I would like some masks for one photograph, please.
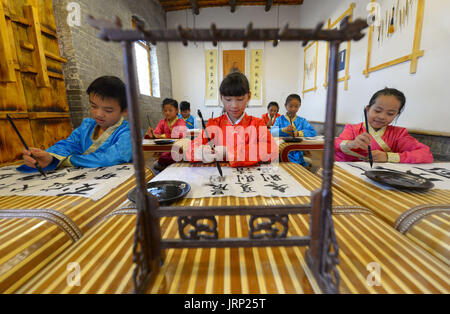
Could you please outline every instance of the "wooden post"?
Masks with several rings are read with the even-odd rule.
[[[334,161],[334,146],[337,96],[339,45],[340,41],[331,41],[330,45],[329,82],[327,94],[327,101],[325,129],[325,145],[323,163],[322,184],[322,188],[312,194],[312,210],[310,227],[311,245],[307,252],[307,262],[319,284],[322,290],[326,293],[338,293],[338,288],[339,280],[333,283],[331,272],[336,268],[331,257],[330,259],[330,248],[333,244],[333,224],[331,219],[332,205],[332,180]]]
[[[136,258],[136,267],[134,271],[135,293],[144,293],[148,284],[151,275],[159,269],[159,264],[161,256],[160,247],[160,238],[161,240],[159,220],[156,216],[155,212],[159,206],[156,198],[148,194],[146,187],[145,172],[145,164],[142,146],[142,138],[139,115],[140,116],[138,103],[137,88],[135,79],[137,75],[132,43],[128,41],[122,42],[124,50],[124,59],[127,95],[128,118],[130,123],[131,139],[133,146],[133,161],[135,170],[136,182],[136,205],[138,210],[136,228],[142,232],[136,232],[135,239],[135,243],[133,248]]]

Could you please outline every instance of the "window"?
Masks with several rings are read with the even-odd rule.
[[[140,94],[150,96],[156,97],[160,98],[159,70],[158,68],[157,51],[156,47],[144,41],[134,42],[135,53],[136,59],[136,63],[138,82]],[[135,27],[135,20],[132,20],[133,27]]]
[[[152,96],[152,85],[151,69],[150,54],[148,46],[140,42],[135,42],[134,45],[136,57],[136,63],[138,80],[139,90],[142,95]]]

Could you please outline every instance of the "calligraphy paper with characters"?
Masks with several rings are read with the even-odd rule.
[[[131,177],[134,173],[134,167],[130,164],[123,164],[109,167],[91,168],[65,168],[54,171],[46,172],[47,177],[43,177],[40,173],[23,173],[16,170],[16,167],[6,167],[0,168],[0,196],[10,196],[14,195],[25,196],[80,196],[90,198],[95,201],[101,198],[107,194],[113,189]]]
[[[179,167],[173,165],[167,168],[150,182],[170,180],[184,181],[191,185],[191,189],[186,198],[222,197],[224,196],[247,197],[261,196],[270,197],[283,197],[310,196],[311,192],[305,188],[283,169],[272,165],[267,165],[255,167],[241,168],[222,167],[223,177],[220,176],[216,167]]]

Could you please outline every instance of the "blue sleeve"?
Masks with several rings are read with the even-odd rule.
[[[317,135],[317,133],[314,128],[306,119],[302,118],[301,121],[300,125],[297,128],[298,131],[303,131],[304,138],[305,137],[312,137]]]
[[[195,129],[199,129],[199,127],[198,122],[196,117],[192,116],[193,118],[193,122],[194,120],[193,124],[193,128]]]
[[[90,121],[87,119],[85,119],[80,126],[73,131],[67,139],[58,142],[46,150],[47,152],[55,154],[60,156],[65,157],[75,154],[83,154],[83,145],[82,141],[89,135],[90,125]]]
[[[88,167],[92,168],[99,167],[111,166],[123,163],[128,163],[132,161],[132,146],[129,128],[128,127],[115,131],[120,133],[114,136],[114,140],[107,141],[94,152],[86,155],[78,154],[73,154],[69,160],[72,165],[76,167]]]
[[[275,122],[270,130],[270,134],[271,132],[272,136],[279,137],[284,137],[293,136],[289,133],[286,133],[281,130],[286,127],[287,127],[284,122],[282,118],[284,116],[279,116],[275,121]]]
[[[273,136],[277,137],[284,136],[280,134],[284,132],[281,131],[282,128],[280,124],[281,119],[277,118],[274,123],[270,129],[270,132],[272,135]]]

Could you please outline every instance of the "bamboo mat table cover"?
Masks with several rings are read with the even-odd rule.
[[[355,176],[340,167],[334,167],[333,185],[341,191],[355,200],[361,205],[371,210],[378,216],[419,245],[448,265],[450,265],[450,190],[434,189],[424,192],[403,191],[394,189],[389,190],[378,187]]]
[[[355,201],[337,190],[334,194],[333,217],[340,249],[338,269],[341,277],[340,293],[448,293],[450,289],[448,281],[449,271],[448,267],[400,234],[366,209],[354,205]],[[149,288],[147,293],[178,293],[182,294],[201,293],[321,293],[304,261],[305,247],[274,247],[270,248],[181,249],[166,249],[164,263]],[[132,276],[134,267],[132,252],[137,211],[128,203],[104,219],[97,228],[92,229],[78,242],[20,288],[17,293],[131,293],[133,289]],[[279,198],[254,197],[245,199],[234,197],[223,198],[187,199],[176,202],[179,206],[202,205],[207,206],[240,204],[244,205],[263,204],[309,203],[309,197]],[[247,237],[249,216],[219,216],[218,221],[219,237]],[[321,182],[319,178],[298,165],[285,163],[281,165],[303,185],[310,190],[318,188]],[[290,215],[289,235],[308,235],[309,215]],[[176,217],[165,217],[160,220],[162,238],[179,238]],[[381,269],[380,286],[372,286],[367,283],[370,273],[366,267],[373,262],[378,263]],[[74,262],[79,266],[78,281],[67,282],[68,275],[73,279],[74,269],[67,270],[67,265]]]
[[[56,256],[82,237],[84,233],[97,224],[100,220],[119,206],[126,198],[127,192],[135,186],[135,180],[134,175],[103,198],[95,202],[87,198],[76,196],[0,196],[0,293],[12,293],[22,284],[46,265]],[[149,179],[154,175],[148,170],[147,177]]]

